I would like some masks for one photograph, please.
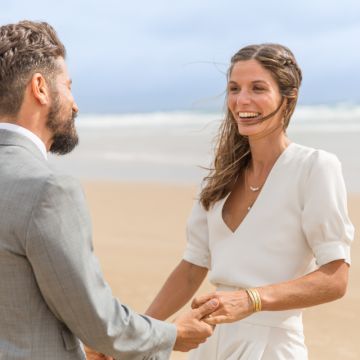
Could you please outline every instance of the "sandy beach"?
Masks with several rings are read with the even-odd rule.
[[[93,222],[95,251],[100,260],[103,271],[115,294],[123,302],[139,312],[144,312],[169,273],[180,260],[185,246],[185,225],[196,190],[196,186],[174,185],[167,185],[152,183],[131,183],[96,181],[88,181],[83,183],[90,209]],[[352,263],[349,289],[346,296],[339,301],[306,310],[304,317],[306,341],[309,349],[310,359],[319,360],[360,359],[359,325],[360,319],[360,244],[358,234],[352,250]],[[356,228],[360,229],[360,195],[352,193],[349,197],[349,209],[351,218]],[[171,359],[176,360],[186,359],[186,355],[174,352]],[[198,292],[204,293],[212,289],[211,284],[205,283]]]

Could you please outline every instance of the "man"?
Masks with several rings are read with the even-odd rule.
[[[78,109],[71,93],[71,84],[65,64],[65,49],[51,26],[45,23],[25,21],[0,27],[0,249],[0,359],[67,360],[86,359],[79,340],[88,346],[111,357],[125,359],[168,359],[172,350],[187,351],[196,347],[213,333],[211,327],[200,320],[219,306],[216,300],[182,316],[173,324],[162,322],[135,313],[112,296],[110,289],[104,280],[92,250],[90,220],[81,188],[73,179],[55,174],[46,161],[47,151],[59,154],[65,154],[71,151],[78,142],[74,122]]]

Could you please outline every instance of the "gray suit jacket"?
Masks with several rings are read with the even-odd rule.
[[[99,351],[120,359],[168,359],[175,341],[176,326],[137,314],[114,298],[108,285],[104,280],[97,260],[93,253],[91,224],[83,193],[78,183],[71,178],[57,175],[51,169],[36,146],[29,140],[21,135],[0,129],[0,360],[74,360],[85,359],[79,340]]]

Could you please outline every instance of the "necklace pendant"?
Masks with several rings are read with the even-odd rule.
[[[249,186],[249,187],[252,192],[256,192],[260,190],[261,186],[257,187],[255,187]]]
[[[248,206],[247,210],[250,211],[251,210],[251,206],[252,205]]]

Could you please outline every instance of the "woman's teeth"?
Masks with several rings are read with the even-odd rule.
[[[239,112],[238,115],[241,118],[254,118],[259,116],[260,114],[261,113],[249,112]]]

